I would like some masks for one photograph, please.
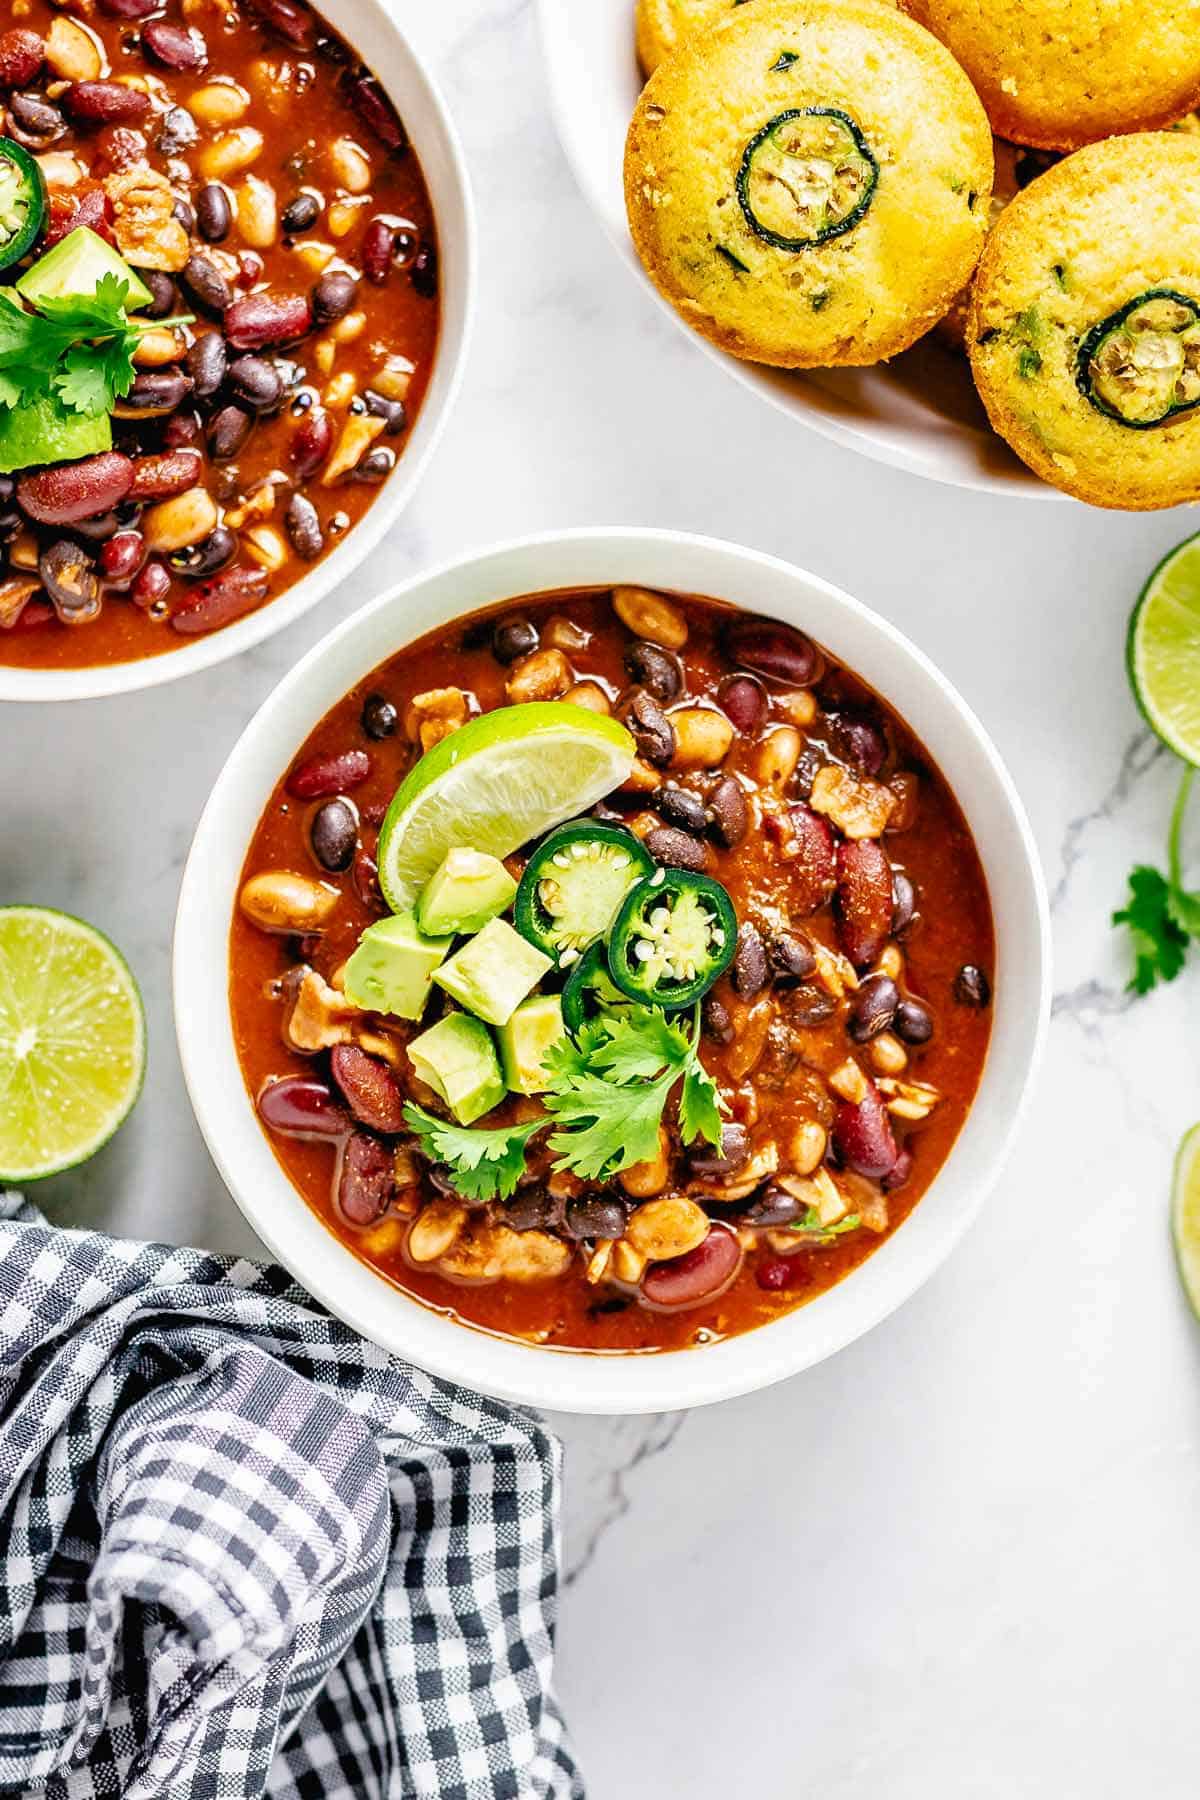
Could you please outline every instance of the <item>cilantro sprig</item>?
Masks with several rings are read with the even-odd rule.
[[[1125,906],[1112,914],[1112,924],[1128,928],[1135,963],[1128,990],[1143,996],[1159,982],[1172,982],[1183,968],[1190,940],[1200,939],[1200,893],[1185,888],[1182,869],[1182,829],[1194,773],[1190,765],[1184,769],[1171,818],[1167,847],[1167,873],[1151,865],[1136,865],[1129,875],[1129,893]]]
[[[135,378],[133,355],[145,325],[131,323],[126,310],[130,285],[110,272],[103,275],[91,295],[40,296],[23,305],[12,289],[0,289],[0,406],[27,406],[48,395],[55,395],[65,408],[84,414],[108,413],[131,388]],[[177,325],[190,322],[190,316],[164,322]]]
[[[470,1201],[506,1198],[515,1191],[525,1167],[527,1146],[533,1135],[549,1127],[553,1167],[589,1180],[606,1179],[657,1154],[659,1127],[672,1094],[678,1089],[678,1128],[685,1144],[699,1138],[719,1146],[723,1126],[717,1089],[699,1058],[700,1021],[698,1011],[690,1031],[655,1008],[637,1008],[620,1015],[606,1013],[584,1024],[574,1038],[564,1038],[549,1051],[542,1066],[549,1085],[543,1097],[547,1115],[504,1128],[463,1128],[445,1123],[414,1104],[405,1107],[405,1119],[430,1157],[449,1166],[457,1192]]]

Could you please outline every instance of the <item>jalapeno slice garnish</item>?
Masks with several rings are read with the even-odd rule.
[[[614,984],[630,998],[674,1010],[701,998],[730,964],[736,947],[737,919],[726,888],[703,874],[661,867],[627,894],[613,923],[608,945],[608,967]]]
[[[29,250],[42,228],[46,209],[46,188],[41,170],[34,157],[20,145],[8,138],[0,137],[0,269],[16,262]]]
[[[1090,329],[1079,345],[1075,375],[1080,391],[1099,412],[1132,429],[1147,429],[1200,404],[1200,301],[1166,288],[1147,290]]]
[[[801,251],[849,231],[868,211],[879,176],[879,165],[855,121],[842,110],[830,107],[817,106],[788,110],[773,117],[746,144],[736,182],[738,198],[748,224],[758,237],[784,251]]]
[[[630,887],[653,870],[654,862],[635,836],[625,830],[590,820],[579,820],[558,828],[533,852],[522,876],[514,903],[514,921],[519,932],[564,970],[576,962],[587,947],[605,934]]]
[[[568,1032],[575,1036],[585,1023],[602,1013],[618,1011],[630,1005],[630,998],[616,987],[609,973],[605,945],[598,941],[589,947],[574,965],[563,988],[561,998],[563,1022]]]

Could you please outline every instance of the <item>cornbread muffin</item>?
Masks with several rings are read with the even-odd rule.
[[[1186,133],[1163,132],[1119,137],[1085,148],[1048,170],[1009,204],[990,233],[972,291],[966,338],[974,376],[994,428],[1040,476],[1075,496],[1109,508],[1152,509],[1200,498],[1200,220],[1200,139]]]
[[[1024,149],[997,137],[994,141],[994,181],[989,207],[989,229],[1015,195],[1054,161],[1054,154]],[[964,356],[966,349],[966,323],[970,298],[969,284],[956,295],[948,311],[934,327],[934,334],[940,342]]]
[[[1139,0],[992,0],[906,0],[907,10],[944,42],[971,77],[998,135],[1032,146],[1069,150],[1113,134],[1164,127],[1196,106],[1200,98],[1200,0],[1164,0],[1154,7]]]
[[[980,102],[951,56],[921,26],[877,0],[755,0],[678,49],[650,79],[637,105],[625,149],[625,195],[631,231],[640,258],[660,291],[697,331],[740,358],[793,368],[874,363],[907,347],[941,316],[973,270],[986,230],[992,175],[992,139]]]
[[[749,0],[637,0],[635,24],[637,53],[640,65],[648,77],[684,41],[695,33],[721,21],[738,5],[746,4]]]

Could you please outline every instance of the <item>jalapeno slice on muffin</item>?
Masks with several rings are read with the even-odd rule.
[[[1150,428],[1200,403],[1200,303],[1169,288],[1149,289],[1095,325],[1083,338],[1077,355],[1076,380],[1082,393],[1096,409],[1133,430]]]
[[[856,122],[842,110],[824,105],[787,110],[771,118],[747,143],[737,177],[737,196],[747,222],[758,237],[784,251],[797,252],[848,232],[867,212],[878,180],[879,166]]]

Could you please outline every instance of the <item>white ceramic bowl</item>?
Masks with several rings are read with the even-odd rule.
[[[633,0],[538,0],[543,48],[551,100],[562,144],[583,194],[626,263],[681,331],[744,385],[804,425],[871,458],[950,485],[1030,498],[1059,499],[1066,497],[1034,476],[989,428],[965,362],[937,345],[922,344],[889,363],[870,368],[795,373],[740,361],[691,331],[654,288],[636,255],[626,224],[622,177],[625,136],[643,81],[634,51]]]
[[[225,765],[200,821],[183,879],[174,944],[174,999],[181,1058],[195,1112],[210,1151],[246,1218],[278,1258],[331,1311],[388,1349],[464,1386],[533,1405],[570,1411],[619,1413],[680,1409],[756,1389],[815,1363],[867,1331],[921,1285],[948,1254],[996,1178],[1024,1103],[1043,1035],[1049,998],[1049,929],[1043,884],[1025,815],[996,751],[970,710],[929,661],[888,622],[826,583],[779,560],[722,542],[677,533],[615,528],[562,533],[485,550],[392,589],[327,636],[286,676],[250,723]],[[878,690],[912,724],[945,774],[971,822],[991,890],[998,949],[992,1039],[978,1097],[948,1161],[907,1221],[846,1281],[772,1324],[713,1346],[647,1356],[593,1355],[521,1345],[450,1321],[398,1291],[349,1252],[309,1209],[277,1162],[245,1089],[233,1043],[228,994],[228,934],[245,852],[268,796],[312,727],[357,681],[412,639],[473,610],[533,591],[617,583],[643,584],[722,598],[802,627]]]
[[[74,669],[25,669],[0,664],[0,701],[59,701],[87,699],[143,689],[178,679],[233,657],[289,625],[347,579],[403,512],[433,452],[459,387],[473,312],[476,262],[474,214],[465,163],[458,137],[443,99],[390,8],[380,0],[315,0],[318,10],[378,76],[404,123],[428,187],[439,238],[441,317],[433,373],[419,413],[394,470],[365,515],[340,544],[278,598],[224,630],[190,640],[180,637],[178,647],[152,658]]]

